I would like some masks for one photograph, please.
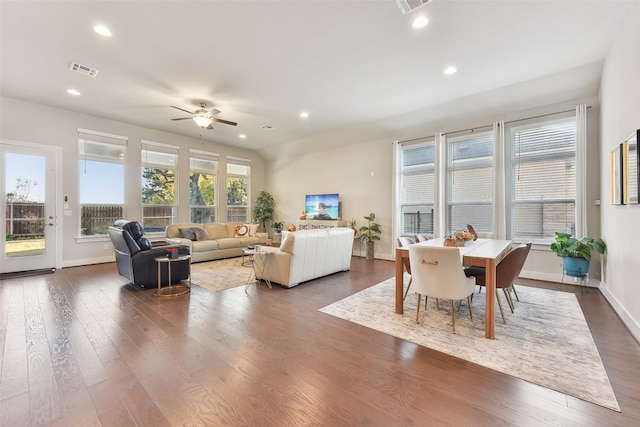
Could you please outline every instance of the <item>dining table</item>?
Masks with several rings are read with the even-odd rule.
[[[463,265],[468,266],[485,267],[486,300],[485,309],[485,337],[489,339],[495,339],[495,302],[496,280],[496,267],[512,247],[512,240],[499,240],[479,238],[473,241],[465,242],[464,246],[459,246],[460,253]],[[404,277],[404,259],[409,257],[408,246],[396,248],[395,257],[395,312],[401,315],[404,311],[403,287]],[[414,244],[421,246],[444,246],[444,238],[436,238]]]

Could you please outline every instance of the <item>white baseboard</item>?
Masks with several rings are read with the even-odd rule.
[[[636,342],[640,343],[640,324],[631,316],[629,314],[618,300],[609,291],[603,284],[599,288],[602,293],[617,314],[620,318],[623,323],[627,328],[636,341]]]
[[[105,257],[85,259],[76,259],[68,261],[62,261],[62,268],[75,267],[94,264],[99,264],[104,263],[115,262],[115,255],[105,256]]]

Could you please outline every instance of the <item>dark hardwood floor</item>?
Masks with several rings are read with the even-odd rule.
[[[48,275],[0,280],[0,425],[5,426],[78,426],[82,425],[145,426],[461,426],[542,425],[567,426],[640,426],[640,349],[601,294],[593,289],[583,296],[577,288],[564,285],[563,290],[577,293],[622,410],[621,414],[319,312],[319,308],[393,276],[394,262],[354,258],[351,271],[326,277],[289,289],[252,286],[246,294],[243,287],[215,293],[195,286],[189,295],[171,299],[155,299],[153,289],[140,291],[117,275],[114,263],[66,269]],[[520,280],[519,284],[555,288],[557,284]]]

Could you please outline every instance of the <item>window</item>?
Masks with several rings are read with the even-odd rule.
[[[447,233],[466,228],[466,224],[472,224],[476,231],[483,232],[493,232],[493,137],[492,132],[482,132],[456,137],[447,137],[446,143],[447,147]]]
[[[146,141],[142,141],[142,192],[143,226],[146,232],[163,231],[167,226],[175,222],[176,212],[176,172],[178,152],[178,147]]]
[[[510,149],[510,177],[506,180],[511,183],[507,200],[511,199],[510,238],[516,240],[548,241],[552,239],[557,231],[575,234],[576,172],[576,128],[575,113],[568,117],[554,118],[510,127],[507,137],[511,140],[506,144]]]
[[[113,224],[115,220],[124,217],[124,168],[127,138],[120,136],[101,133],[82,129],[78,129],[79,155],[79,181],[80,229],[79,234],[83,236],[96,235],[106,235],[108,226]]]
[[[189,177],[190,191],[190,222],[203,224],[206,223],[216,222],[216,195],[215,191],[216,185],[216,178],[218,167],[218,155],[200,151],[191,150],[190,155],[190,173]]]
[[[406,235],[425,234],[434,235],[434,211],[435,189],[435,145],[434,138],[429,138],[402,144],[400,152],[401,169],[400,174],[400,188],[401,234]]]
[[[227,170],[227,222],[249,222],[249,206],[248,202],[249,198],[250,160],[228,157]]]

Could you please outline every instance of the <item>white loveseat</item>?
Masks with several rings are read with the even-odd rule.
[[[352,228],[337,227],[324,229],[302,230],[294,232],[283,232],[280,247],[261,247],[259,251],[255,256],[257,274],[259,279],[267,279],[284,287],[290,288],[304,282],[333,273],[350,270],[354,234]]]

